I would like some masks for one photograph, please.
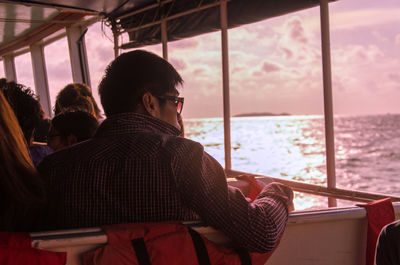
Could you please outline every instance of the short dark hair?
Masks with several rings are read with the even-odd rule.
[[[59,114],[67,109],[78,110],[82,110],[90,112],[94,112],[94,113],[98,119],[102,118],[99,108],[94,98],[90,89],[86,84],[80,83],[70,83],[63,88],[57,95],[54,110],[55,115]]]
[[[35,128],[39,123],[42,118],[42,113],[40,104],[38,99],[32,91],[32,90],[22,84],[18,84],[14,82],[8,82],[3,77],[0,81],[0,89],[5,97],[12,108],[18,120],[20,126],[23,132],[25,138],[28,144],[29,144]]]
[[[98,121],[94,116],[87,112],[83,111],[72,111],[70,112],[65,112],[58,115],[53,118],[51,122],[51,125],[60,135],[65,137],[71,134],[75,136],[79,142],[89,139],[93,136],[97,129],[99,125]]]
[[[169,62],[154,54],[143,50],[135,50],[121,55],[108,65],[106,69],[105,74],[99,85],[99,92],[101,100],[106,116],[126,112],[135,112],[139,104],[144,93],[149,92],[156,96],[161,96],[166,94],[175,92],[177,86],[184,82],[179,74]]]

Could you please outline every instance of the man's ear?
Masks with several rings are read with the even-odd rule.
[[[158,106],[158,102],[157,102],[155,97],[149,92],[146,92],[142,97],[142,103],[144,107],[149,114],[154,117],[158,117],[158,113],[159,111],[157,107]]]

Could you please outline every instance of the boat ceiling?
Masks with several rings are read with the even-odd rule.
[[[57,0],[35,1],[0,1],[0,56],[7,54],[11,51],[34,43],[65,27],[75,23],[88,15],[101,16],[115,25],[115,31],[119,34],[127,33],[130,41],[122,44],[119,48],[132,48],[161,43],[161,19],[167,19],[168,40],[172,41],[220,30],[220,23],[219,0]],[[228,12],[228,27],[231,28],[319,5],[319,0],[228,0],[227,4]]]

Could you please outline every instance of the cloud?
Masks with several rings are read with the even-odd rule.
[[[262,66],[262,68],[261,66],[262,71],[266,73],[279,71],[282,68],[277,65],[272,63],[270,63],[265,61]]]
[[[193,49],[199,46],[199,42],[196,40],[192,38],[188,38],[190,39],[186,39],[179,41],[175,41],[168,44],[169,49],[170,48],[177,49]]]
[[[233,67],[233,69],[231,71],[232,74],[235,74],[240,72],[245,68],[241,66],[235,66],[237,67]]]
[[[193,75],[203,75],[206,71],[206,69],[204,68],[197,68],[193,70]]]
[[[375,27],[386,24],[390,24],[394,25],[400,21],[400,8],[383,8],[379,9],[375,8],[376,9],[363,9],[347,11],[339,12],[341,11],[333,12],[331,14],[331,22],[330,24],[331,30],[353,30],[357,28],[364,27]]]
[[[347,46],[342,46],[338,49],[336,49],[332,52],[332,56],[336,62],[353,65],[353,67],[360,64],[371,63],[376,62],[384,58],[385,54],[378,46],[374,45],[363,46],[359,45],[345,45]]]
[[[399,45],[400,45],[400,34],[399,34],[397,35],[396,35],[395,39],[395,43]]]
[[[187,67],[187,66],[186,62],[182,59],[176,58],[171,58],[169,61],[175,68],[178,71],[184,71]]]
[[[307,44],[308,42],[302,23],[302,22],[299,18],[295,18],[291,20],[290,20],[287,22],[287,26],[289,30],[291,39],[295,41],[297,41],[304,44]]]
[[[390,80],[400,84],[400,74],[394,73],[390,73],[389,72],[388,77]]]
[[[255,71],[251,74],[255,77],[259,77],[263,75],[261,71],[257,70]]]
[[[287,59],[289,59],[293,58],[293,51],[286,47],[284,47],[280,46],[279,49],[284,53],[284,57]]]

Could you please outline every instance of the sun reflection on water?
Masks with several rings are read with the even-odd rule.
[[[231,117],[231,145],[232,169],[241,171],[318,185],[326,186],[324,123],[323,116],[272,116],[268,117]],[[336,168],[337,186],[341,188],[392,194],[400,192],[400,184],[396,177],[400,169],[399,161],[400,157],[400,115],[381,116],[341,117],[335,119]],[[224,166],[224,144],[223,122],[222,118],[190,119],[185,121],[186,137],[204,144],[206,150]],[[294,202],[296,210],[323,208],[327,208],[327,198],[295,192]],[[355,202],[339,201],[338,206],[353,206]],[[379,192],[375,189],[379,186]]]

